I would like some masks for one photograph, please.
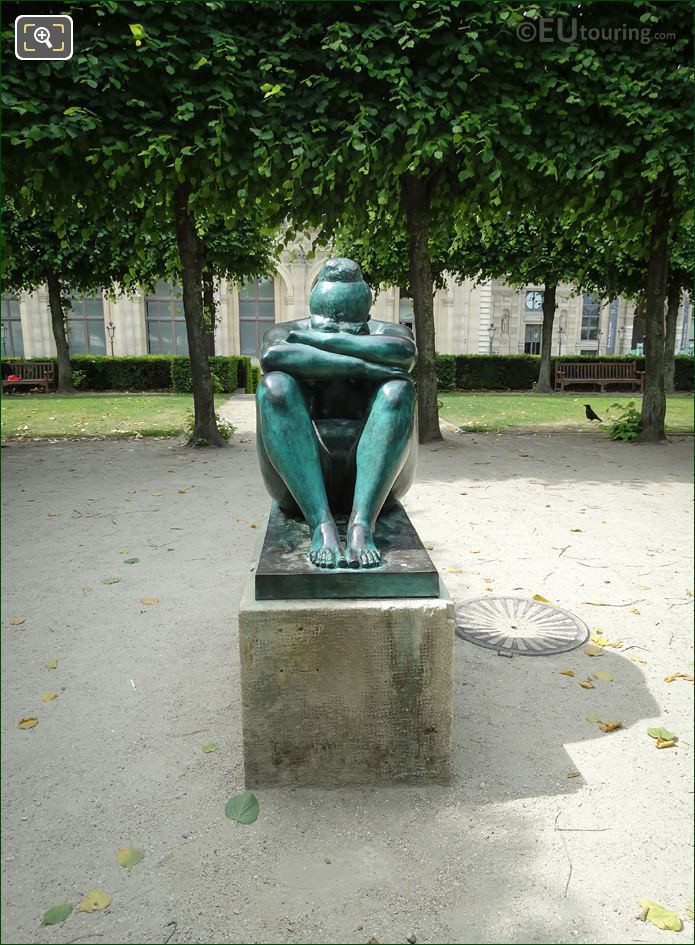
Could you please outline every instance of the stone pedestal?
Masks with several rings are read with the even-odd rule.
[[[336,786],[371,783],[441,783],[449,781],[453,695],[454,608],[444,592],[434,598],[302,600],[255,600],[253,572],[247,581],[239,612],[244,760],[246,788],[298,785]]]

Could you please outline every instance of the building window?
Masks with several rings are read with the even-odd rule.
[[[589,356],[594,357],[598,354],[596,349],[580,349],[579,355],[584,356]]]
[[[242,354],[258,358],[261,350],[264,333],[275,324],[274,280],[269,278],[263,278],[242,286],[239,291],[240,349]]]
[[[189,355],[188,342],[181,291],[179,287],[160,281],[156,286],[154,293],[145,297],[147,337],[148,354],[158,354]]]
[[[544,291],[530,290],[525,293],[525,308],[527,312],[532,312],[537,313],[541,311],[544,299]]]
[[[583,296],[583,301],[581,331],[580,336],[581,340],[598,340],[600,299],[596,295],[589,294]]]
[[[414,306],[413,299],[406,295],[400,295],[399,302],[399,323],[409,328],[414,333],[415,328],[414,317]]]
[[[2,357],[20,358],[24,356],[24,350],[20,311],[19,300],[14,298],[2,298],[2,307],[1,335],[2,345]]]
[[[541,325],[530,325],[525,325],[524,354],[540,354],[541,346]]]
[[[76,354],[86,353],[105,356],[106,352],[103,304],[103,298],[101,293],[95,296],[71,295],[71,307],[66,313],[66,325],[68,333],[68,342],[71,353]]]

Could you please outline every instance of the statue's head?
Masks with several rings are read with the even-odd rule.
[[[337,257],[326,261],[322,267],[310,297],[310,327],[315,330],[336,332],[340,331],[356,334],[368,334],[369,313],[372,302],[371,291],[364,280],[359,265],[350,259]]]

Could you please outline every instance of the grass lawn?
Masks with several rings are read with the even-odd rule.
[[[445,392],[438,395],[443,405],[440,411],[441,418],[466,431],[502,431],[516,429],[525,429],[542,431],[559,430],[567,432],[585,431],[592,427],[606,430],[609,424],[586,421],[583,404],[590,403],[597,414],[606,422],[609,407],[616,402],[626,404],[633,400],[639,410],[641,403],[641,394],[558,393],[549,395],[538,395],[531,392],[507,393],[489,393]],[[666,428],[669,433],[693,433],[693,398],[685,394],[667,398]],[[615,415],[621,411],[615,410],[610,412]]]
[[[114,437],[138,434],[145,436],[160,436],[179,435],[184,432],[188,415],[193,412],[193,396],[185,394],[155,394],[143,393],[132,395],[41,395],[15,394],[2,397],[1,426],[2,437],[56,437],[103,436]],[[220,395],[216,400],[216,405],[227,399],[228,395]]]

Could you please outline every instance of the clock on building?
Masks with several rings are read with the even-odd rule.
[[[542,291],[527,291],[525,299],[525,306],[527,311],[539,311],[542,307],[544,294]]]

